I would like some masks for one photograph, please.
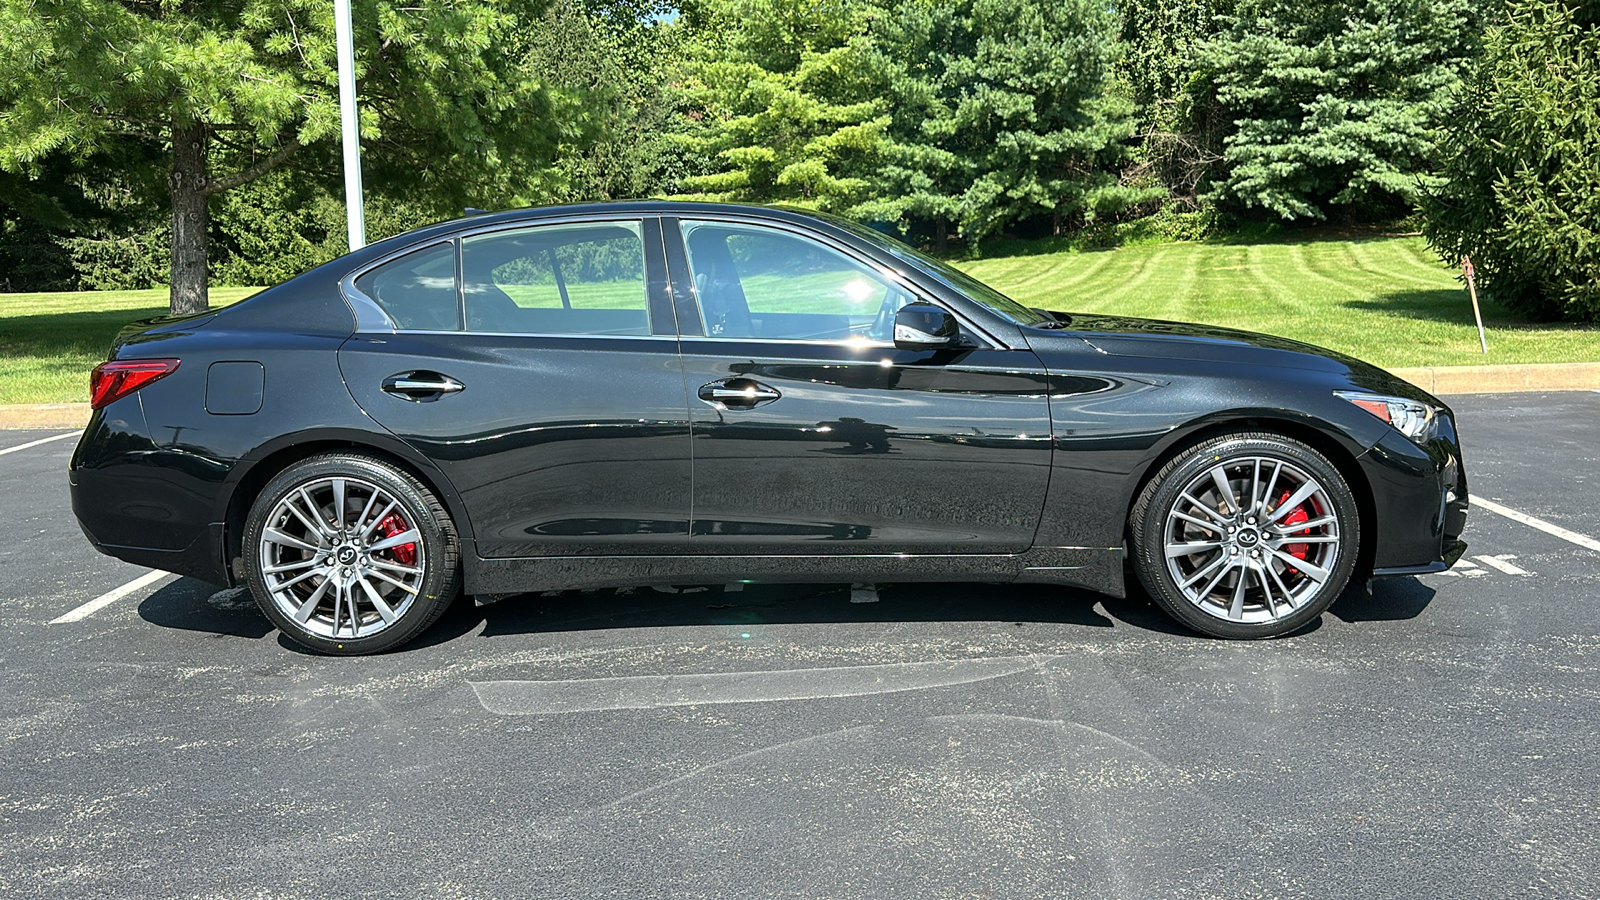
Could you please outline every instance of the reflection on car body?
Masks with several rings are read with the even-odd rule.
[[[1170,614],[1209,635],[1250,638],[1290,633],[1319,615],[1353,577],[1439,571],[1459,556],[1468,494],[1451,412],[1440,401],[1372,366],[1285,339],[1210,327],[1028,309],[945,264],[853,223],[782,209],[651,201],[524,210],[441,223],[372,245],[220,311],[126,328],[95,378],[95,410],[70,466],[75,509],[86,534],[106,554],[224,584],[248,584],[267,616],[292,639],[325,653],[367,653],[399,645],[424,630],[459,592],[483,596],[564,588],[731,581],[1008,580],[1057,583],[1121,595],[1126,565]]]

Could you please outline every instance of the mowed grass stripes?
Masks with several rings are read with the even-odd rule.
[[[1348,353],[1386,367],[1600,361],[1600,328],[1529,323],[1483,297],[1491,353],[1481,355],[1467,294],[1451,270],[1441,265],[1418,237],[1239,244],[1174,243],[991,258],[960,264],[969,272],[1029,305],[1067,311],[1096,312],[1205,323],[1277,334]],[[125,323],[165,313],[167,296],[164,290],[0,295],[0,404],[86,401],[89,370],[104,358],[112,337]],[[231,303],[255,291],[250,288],[213,288],[212,305]]]
[[[1481,352],[1466,289],[1417,237],[1243,244],[1174,243],[984,259],[959,264],[967,271],[1028,305],[1066,311],[1093,312],[1195,322],[1277,334],[1348,353],[1386,367],[1600,361],[1600,328],[1529,323],[1485,297],[1481,297],[1490,350],[1486,358]]]
[[[168,290],[156,290],[0,294],[0,404],[24,403],[87,402],[89,372],[106,358],[110,344],[119,330],[132,322],[168,313]],[[226,305],[255,292],[257,288],[212,288],[209,299],[213,307]]]

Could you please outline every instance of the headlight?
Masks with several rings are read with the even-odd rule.
[[[1434,438],[1441,409],[1412,399],[1349,391],[1334,391],[1335,395],[1358,406],[1386,422],[1408,438],[1420,445]]]

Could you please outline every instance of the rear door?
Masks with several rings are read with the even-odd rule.
[[[373,419],[430,458],[445,472],[465,501],[481,557],[508,557],[669,552],[687,542],[691,488],[686,398],[657,218],[633,217],[516,225],[464,236],[384,262],[346,280],[346,293],[368,313],[380,310],[393,329],[365,329],[340,350],[340,366],[352,395]]]
[[[894,311],[918,296],[913,286],[840,243],[778,223],[666,220],[664,224],[684,328],[682,350],[689,396],[695,476],[691,551],[713,555],[1018,553],[1032,546],[1050,475],[1051,448],[1047,372],[1031,350],[1006,348],[973,334],[964,349],[933,351],[898,351],[892,343]]]

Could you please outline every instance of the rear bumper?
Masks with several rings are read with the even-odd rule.
[[[99,541],[80,518],[80,526],[93,547],[103,554],[135,564],[194,578],[221,587],[231,586],[226,569],[221,562],[221,524],[210,526],[187,547],[177,550],[109,544]]]
[[[1396,432],[1389,433],[1359,459],[1373,492],[1374,533],[1367,537],[1373,543],[1372,577],[1424,574],[1447,570],[1467,549],[1462,539],[1469,503],[1466,477],[1452,418],[1447,414],[1440,421],[1438,435],[1425,446],[1419,446]]]
[[[213,467],[214,463],[184,451],[157,447],[146,434],[137,397],[128,397],[94,413],[71,461],[69,481],[73,511],[86,538],[99,552],[129,562],[180,574],[218,585],[228,585],[229,577],[223,558],[223,525],[209,520],[217,498],[197,469]]]

